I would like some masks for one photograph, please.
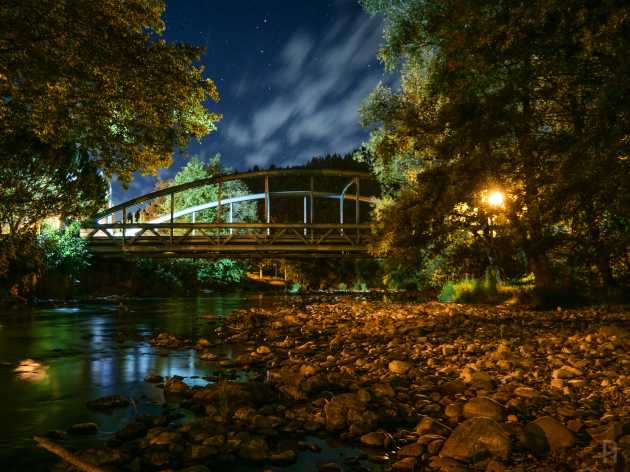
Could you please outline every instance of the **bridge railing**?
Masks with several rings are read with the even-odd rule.
[[[111,223],[97,224],[89,230],[83,230],[93,252],[102,254],[169,255],[187,255],[220,253],[224,254],[245,253],[251,254],[264,253],[302,254],[307,253],[362,253],[366,251],[370,236],[370,224],[284,224],[262,223],[174,223]]]

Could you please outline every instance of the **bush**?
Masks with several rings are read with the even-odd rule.
[[[43,227],[38,239],[44,254],[44,262],[47,271],[52,271],[75,278],[79,276],[82,271],[90,266],[91,257],[86,240],[80,236],[80,226],[79,222],[73,222],[58,230],[46,225]]]
[[[483,279],[469,278],[453,281],[447,281],[443,286],[438,298],[439,302],[476,303],[497,303],[518,295],[527,285],[523,283],[519,285],[508,283],[498,283],[493,270],[487,270]]]

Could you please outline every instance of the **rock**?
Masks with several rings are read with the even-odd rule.
[[[569,420],[567,424],[567,428],[571,431],[575,433],[577,433],[582,429],[584,425],[582,421],[578,418],[574,418],[574,419]]]
[[[263,346],[259,346],[256,350],[256,353],[260,355],[266,355],[271,353],[271,349],[267,346],[261,345]]]
[[[468,388],[467,384],[460,380],[453,380],[445,383],[440,386],[441,391],[447,394],[452,395],[460,394],[466,391]]]
[[[389,435],[381,432],[371,432],[361,436],[360,439],[361,443],[369,447],[378,447],[376,448],[387,447],[391,443],[391,439]]]
[[[162,376],[156,373],[149,373],[144,377],[144,381],[148,383],[160,383],[164,380]]]
[[[464,418],[482,417],[491,419],[500,422],[505,420],[505,411],[504,407],[492,399],[485,397],[476,397],[466,403],[463,408],[463,414]]]
[[[213,456],[216,452],[216,450],[209,446],[204,444],[192,444],[184,450],[183,459],[188,462],[191,461],[201,461],[209,458]]]
[[[430,461],[430,467],[433,469],[437,469],[441,472],[468,472],[469,470],[466,466],[459,462],[455,460],[449,458],[445,458],[437,456],[433,456]]]
[[[422,454],[424,449],[422,444],[416,443],[412,443],[401,447],[397,452],[397,456],[402,457],[420,457]]]
[[[539,396],[540,394],[537,390],[529,387],[518,387],[512,392],[517,396],[527,398],[535,398]]]
[[[179,378],[175,377],[164,380],[164,391],[166,394],[177,395],[185,395],[190,393],[190,387],[186,384]]]
[[[476,371],[470,368],[466,368],[462,370],[461,376],[464,382],[471,384],[474,388],[487,390],[491,390],[494,388],[494,384],[493,380],[489,374],[483,371]]]
[[[587,431],[593,440],[600,442],[607,441],[615,441],[623,433],[623,429],[621,423],[614,420],[613,422],[595,427],[587,428]]]
[[[192,465],[194,466],[187,467],[183,469],[180,469],[179,472],[210,472],[209,468],[203,465]]]
[[[68,430],[68,433],[73,434],[95,434],[98,430],[98,424],[91,422],[87,422],[83,423],[73,424]]]
[[[373,385],[372,385],[371,389],[375,396],[380,397],[386,397],[390,398],[395,396],[395,391],[392,386],[388,383],[378,383]]]
[[[350,422],[356,419],[360,420],[361,418],[371,416],[366,414],[366,403],[362,402],[358,395],[348,393],[333,396],[324,406],[324,412],[326,428],[330,431],[337,431],[344,428]],[[374,422],[372,417],[369,422]]]
[[[342,471],[342,467],[335,463],[324,463],[318,465],[319,472],[338,472]]]
[[[399,360],[392,360],[388,365],[390,372],[397,374],[403,375],[407,373],[411,369],[412,365],[411,363]]]
[[[479,417],[469,419],[458,425],[446,441],[443,446],[440,452],[440,456],[466,462],[479,460],[487,456],[492,456],[504,459],[508,458],[510,451],[510,441],[509,434],[503,426],[495,421],[487,418]]]
[[[299,372],[301,376],[309,377],[315,375],[317,372],[317,368],[312,365],[308,364],[303,364],[300,368]]]
[[[277,452],[270,454],[270,461],[275,465],[284,466],[292,464],[297,460],[297,453],[292,450],[287,450],[285,451]]]
[[[400,471],[414,471],[417,462],[415,457],[406,457],[396,462],[392,465],[391,470]]]
[[[130,404],[129,400],[125,397],[120,395],[110,395],[86,402],[86,406],[91,409],[104,410],[110,410],[116,408],[126,407]]]
[[[153,446],[168,446],[177,442],[181,441],[181,434],[175,431],[151,430],[148,435],[149,439],[149,444]]]
[[[571,366],[567,366],[565,365],[558,369],[553,370],[552,375],[553,379],[569,379],[583,375],[582,371],[578,369]]]
[[[541,447],[543,436],[546,441],[546,446],[552,451],[573,446],[575,439],[574,435],[560,422],[554,418],[549,416],[544,416],[527,425],[525,429],[526,446],[539,455],[543,455],[545,451]]]
[[[460,417],[461,417],[463,413],[462,408],[460,405],[456,404],[451,404],[447,405],[444,412],[445,416],[451,419],[456,420]]]
[[[418,434],[422,435],[427,434],[435,434],[444,436],[448,436],[451,432],[451,428],[436,420],[430,417],[424,416],[416,426],[415,430]]]
[[[261,462],[266,460],[268,456],[268,447],[267,443],[264,438],[258,437],[254,437],[247,442],[241,445],[239,451],[239,455],[241,458],[255,462]]]
[[[486,465],[485,472],[507,472],[508,469],[501,462],[494,460],[489,460]]]

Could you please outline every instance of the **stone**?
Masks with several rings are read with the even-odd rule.
[[[119,395],[111,395],[102,397],[86,402],[86,406],[91,409],[102,410],[111,410],[117,408],[127,407],[130,403],[127,397]]]
[[[504,421],[505,417],[505,408],[497,402],[487,397],[476,397],[466,403],[463,408],[463,415],[465,418],[482,417],[491,419],[497,421]]]
[[[512,392],[517,396],[527,398],[535,398],[539,396],[540,396],[540,392],[533,388],[527,387],[518,387]]]
[[[314,375],[317,373],[317,369],[313,365],[307,364],[303,364],[300,368],[299,372],[301,376],[309,377]]]
[[[553,379],[569,379],[583,375],[582,371],[574,367],[565,365],[558,369],[553,370],[552,375]]]
[[[388,397],[390,398],[395,396],[395,391],[392,386],[388,383],[378,383],[373,385],[372,385],[371,389],[374,394],[378,397]]]
[[[449,458],[465,462],[474,461],[490,456],[503,459],[507,459],[509,455],[511,446],[509,435],[505,428],[500,424],[493,420],[481,417],[477,417],[466,420],[457,426],[453,432],[445,442],[439,454],[442,457]]]
[[[416,426],[415,430],[419,435],[430,434],[435,434],[439,435],[446,436],[450,434],[452,430],[447,426],[440,422],[430,417],[424,416],[419,422]]]
[[[164,385],[164,390],[166,394],[179,395],[185,395],[189,393],[190,389],[188,385],[183,382],[180,378],[174,377],[165,380]]]
[[[386,447],[391,443],[391,439],[389,435],[381,432],[371,432],[361,436],[360,440],[363,445],[370,447],[375,447],[379,448]]]
[[[549,416],[544,416],[525,426],[526,444],[533,452],[540,454],[544,453],[540,446],[540,438],[545,437],[547,447],[552,451],[573,446],[575,442],[575,437],[561,422],[554,418]]]
[[[505,465],[500,462],[492,459],[488,461],[486,465],[485,472],[507,472],[508,469],[507,469]]]
[[[156,373],[150,373],[146,375],[145,374],[144,380],[145,382],[150,383],[160,383],[164,380],[162,376]]]
[[[457,461],[452,459],[436,456],[432,456],[430,462],[430,467],[433,469],[437,469],[441,472],[467,472],[469,471],[468,467]]]
[[[406,457],[396,462],[392,465],[391,470],[400,471],[415,471],[416,461],[415,457]]]
[[[338,472],[342,471],[342,467],[335,463],[324,463],[318,465],[319,472]]]
[[[87,422],[83,423],[78,423],[73,425],[68,429],[68,433],[73,434],[95,434],[98,430],[98,424],[91,422]]]
[[[463,413],[462,408],[460,405],[456,404],[451,404],[447,405],[444,412],[445,416],[451,419],[456,420],[460,417],[461,417]]]
[[[271,353],[271,349],[267,346],[261,345],[263,346],[259,346],[256,350],[256,353],[260,355],[266,355]]]
[[[423,445],[418,443],[412,443],[401,447],[397,452],[397,456],[402,457],[419,457],[423,454],[424,449]]]
[[[451,395],[461,394],[461,393],[465,392],[468,388],[467,384],[460,380],[453,380],[444,383],[440,386],[440,390],[445,393]]]
[[[297,453],[292,450],[286,450],[284,451],[271,453],[270,457],[270,461],[275,465],[284,466],[292,464],[297,460]]]
[[[239,449],[239,457],[254,462],[262,462],[268,459],[268,445],[264,438],[260,437],[254,437],[247,442],[242,444]]]
[[[614,421],[607,424],[600,425],[595,427],[587,428],[588,433],[592,439],[599,442],[608,441],[615,441],[623,433],[623,429],[621,423],[616,421]]]
[[[174,443],[178,442],[181,438],[180,433],[173,431],[158,431],[153,434],[150,434],[149,444],[155,446],[167,446]]]
[[[204,444],[191,444],[184,450],[183,457],[184,461],[201,461],[207,459],[211,457],[215,454],[215,450],[209,446]]]
[[[388,365],[390,372],[397,374],[403,375],[407,373],[411,369],[412,365],[411,363],[399,360],[392,360]]]

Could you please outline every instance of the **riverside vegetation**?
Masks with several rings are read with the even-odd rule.
[[[156,334],[151,343],[166,350],[194,346],[199,358],[215,364],[221,379],[204,387],[190,387],[181,379],[147,375],[147,382],[162,382],[165,398],[194,413],[189,422],[175,422],[172,409],[158,417],[140,417],[117,433],[105,448],[80,452],[83,459],[109,470],[170,470],[203,471],[247,460],[259,469],[293,464],[303,450],[319,450],[307,437],[335,438],[362,448],[362,454],[340,463],[318,463],[319,470],[359,470],[522,471],[539,470],[603,471],[626,467],[630,450],[630,423],[629,314],[626,308],[606,307],[535,312],[514,307],[484,307],[434,303],[393,303],[339,298],[329,302],[320,300],[237,311],[221,325],[210,323],[207,336],[192,341],[165,333]],[[243,347],[242,353],[231,358],[217,356],[217,347],[225,344]],[[125,400],[113,396],[110,407],[126,405]],[[97,406],[108,406],[107,398]]]

